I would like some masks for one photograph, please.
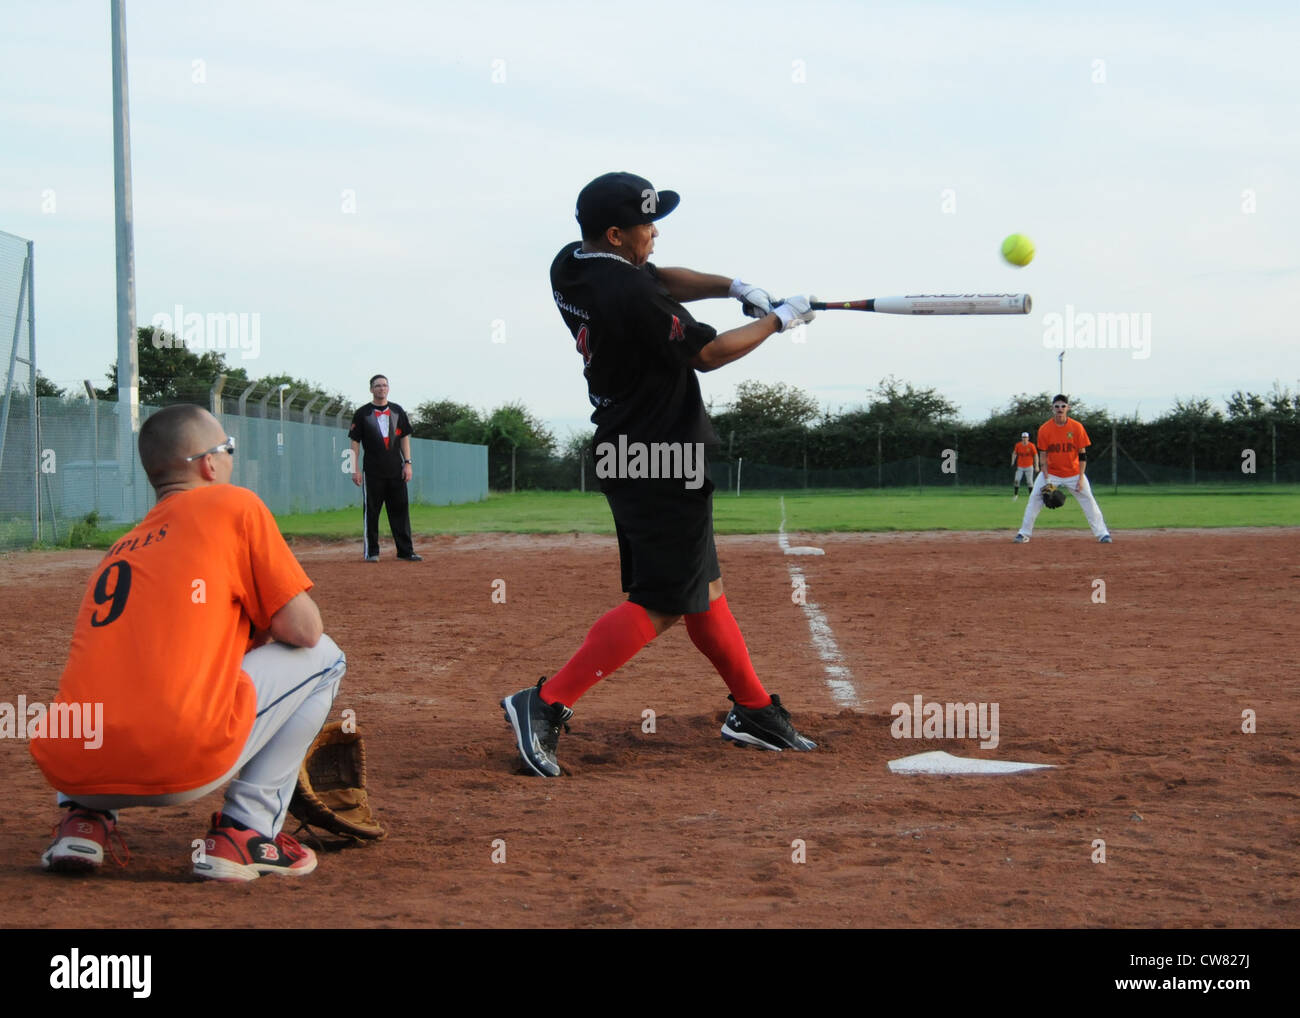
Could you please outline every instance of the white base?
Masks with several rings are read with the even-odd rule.
[[[1055,769],[1053,765],[1006,761],[960,758],[943,751],[933,751],[888,761],[889,771],[899,774],[1004,774],[1043,769]]]

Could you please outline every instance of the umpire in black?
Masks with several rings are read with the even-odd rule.
[[[386,507],[389,524],[399,559],[414,562],[423,561],[414,551],[410,527],[407,485],[413,475],[410,447],[411,426],[404,408],[388,400],[389,382],[385,375],[378,374],[369,379],[372,401],[355,412],[349,433],[353,458],[352,481],[363,488],[364,514],[364,533],[363,554],[366,562],[379,562],[378,526],[380,507]],[[363,466],[358,469],[360,447],[364,449]]]

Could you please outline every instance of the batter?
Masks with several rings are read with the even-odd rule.
[[[774,309],[768,292],[737,279],[679,268],[658,268],[648,260],[659,232],[655,224],[680,204],[677,192],[655,190],[647,179],[628,173],[609,173],[590,182],[578,196],[577,215],[583,240],[565,245],[550,267],[553,297],[581,358],[596,427],[594,450],[598,461],[612,462],[611,450],[638,448],[659,456],[657,467],[687,464],[690,451],[717,442],[701,397],[696,371],[711,371],[748,354],[771,335],[815,318],[808,297],[791,297]],[[627,469],[599,479],[615,520],[625,601],[597,621],[574,656],[554,675],[501,701],[525,764],[532,774],[554,778],[562,773],[556,757],[557,739],[581,696],[681,618],[693,643],[712,663],[728,687],[733,705],[722,728],[723,739],[771,750],[811,751],[817,744],[796,731],[784,706],[760,682],[724,593],[713,534],[711,481],[692,479],[670,469],[648,470],[623,456]],[[758,320],[721,334],[691,317],[683,302],[728,296],[741,300],[743,313]]]

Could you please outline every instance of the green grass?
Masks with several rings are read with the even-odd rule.
[[[1028,493],[1013,502],[1007,489],[963,488],[951,489],[864,491],[755,491],[736,496],[720,492],[714,496],[715,524],[718,534],[774,533],[781,520],[780,498],[784,497],[787,530],[823,531],[997,530],[1018,528]],[[1101,485],[1093,489],[1109,525],[1115,529],[1300,525],[1300,485],[1246,488],[1204,487],[1121,489],[1117,495]],[[613,534],[613,525],[605,499],[597,493],[530,492],[493,495],[483,502],[447,507],[412,506],[412,529],[423,534],[497,532],[530,533],[578,532]],[[301,537],[356,538],[361,519],[358,509],[337,512],[281,517],[282,531]],[[1079,507],[1069,501],[1061,510],[1041,512],[1036,526],[1071,528],[1085,526]]]
[[[822,532],[956,530],[1014,530],[1019,526],[1028,493],[1013,502],[1006,488],[927,489],[923,492],[891,488],[884,491],[753,491],[738,496],[722,492],[715,494],[715,527],[720,534],[773,533],[779,525],[784,497],[787,530]],[[1093,488],[1109,526],[1115,530],[1183,527],[1300,526],[1300,485],[1129,487],[1116,493],[1102,484]],[[412,505],[412,527],[417,534],[524,533],[613,533],[613,524],[605,498],[597,493],[531,492],[492,495],[483,502],[441,507]],[[344,510],[280,516],[277,520],[285,536],[309,539],[357,539],[361,530],[360,506]],[[1041,512],[1036,527],[1076,529],[1086,526],[1079,508],[1070,500],[1061,510]],[[78,546],[108,548],[129,526],[92,530]],[[60,524],[61,543],[41,547],[64,547],[72,522]],[[381,534],[387,534],[387,522],[381,522]]]
[[[451,506],[412,505],[410,511],[412,529],[417,534],[463,534],[487,532],[544,533],[584,532],[613,534],[614,530],[607,503],[599,493],[557,492],[528,492],[513,494],[492,494],[485,501]],[[360,503],[356,508],[311,514],[298,514],[276,517],[284,534],[302,537],[335,538],[359,538],[362,519]],[[388,531],[386,518],[381,515],[380,526],[381,536]]]
[[[983,488],[946,491],[865,493],[857,492],[810,496],[802,492],[786,493],[787,530],[823,531],[1015,530],[1020,524],[1028,494],[1023,488],[1018,501],[1013,501],[1008,490]],[[1093,491],[1109,527],[1115,530],[1160,528],[1300,525],[1300,485],[1273,490],[1175,489],[1122,489],[1116,494],[1107,488],[1095,487]],[[1042,510],[1035,524],[1036,528],[1078,528],[1086,525],[1080,510],[1071,498],[1061,510]],[[715,517],[721,522],[723,501],[743,501],[745,496],[715,501]]]

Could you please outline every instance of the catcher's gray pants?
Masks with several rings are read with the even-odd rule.
[[[1100,538],[1108,533],[1101,511],[1092,494],[1086,475],[1082,474],[1067,478],[1058,477],[1040,472],[1030,493],[1019,533],[1031,536],[1036,518],[1045,507],[1042,498],[1042,490],[1049,483],[1053,483],[1065,490],[1077,500],[1095,537]]]
[[[68,796],[59,792],[59,804],[74,800],[87,808],[112,811],[131,806],[171,806],[199,799],[230,781],[221,813],[271,838],[281,831],[305,753],[325,722],[346,669],[346,657],[330,637],[324,635],[314,648],[297,648],[274,642],[252,650],[243,658],[242,667],[252,680],[257,693],[257,713],[246,743],[235,766],[218,780],[190,791],[153,796],[87,795]]]

